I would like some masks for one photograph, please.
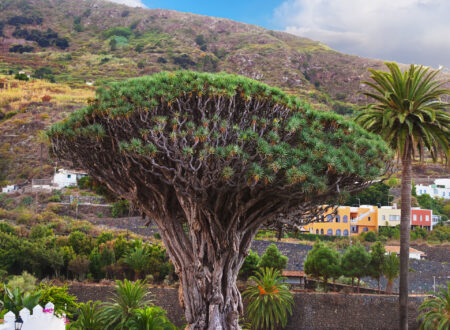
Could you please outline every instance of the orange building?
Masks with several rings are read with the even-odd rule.
[[[363,205],[359,207],[340,206],[337,210],[337,214],[333,216],[331,212],[323,215],[320,221],[311,223],[303,227],[307,231],[313,234],[317,234],[333,236],[354,236],[367,231],[373,231],[377,232],[378,226],[378,208],[374,206],[369,206]]]

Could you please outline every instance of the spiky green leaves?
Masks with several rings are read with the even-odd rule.
[[[234,75],[184,72],[158,74],[111,85],[109,90],[98,90],[97,98],[89,107],[74,114],[66,121],[51,128],[49,134],[59,149],[70,143],[81,148],[91,147],[98,153],[107,145],[111,154],[118,153],[121,157],[128,158],[135,164],[148,168],[148,172],[163,176],[170,182],[186,185],[186,177],[192,176],[196,179],[187,188],[225,184],[238,187],[270,185],[281,187],[286,186],[299,192],[311,194],[323,192],[338,177],[353,176],[352,182],[374,179],[380,174],[389,158],[389,151],[381,141],[338,115],[313,111],[308,104],[258,82]]]
[[[408,151],[412,153],[416,151],[422,156],[426,148],[435,160],[440,154],[448,158],[450,151],[448,142],[450,135],[450,116],[446,111],[450,106],[448,102],[442,101],[442,97],[450,94],[449,90],[443,88],[444,82],[435,79],[439,71],[432,71],[428,68],[412,65],[402,73],[400,69],[396,63],[385,63],[390,72],[370,70],[372,81],[363,82],[372,89],[364,94],[377,101],[360,110],[356,120],[367,130],[380,134],[398,153],[400,157],[405,156],[405,146],[409,146]]]

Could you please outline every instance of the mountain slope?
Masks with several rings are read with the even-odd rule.
[[[106,82],[154,73],[159,71],[184,69],[215,72],[222,71],[239,74],[265,82],[306,99],[317,109],[332,110],[342,114],[351,114],[354,108],[367,100],[357,92],[361,89],[361,81],[368,78],[368,68],[383,69],[384,65],[380,61],[342,54],[318,42],[281,32],[270,31],[261,27],[236,22],[229,20],[160,9],[132,8],[101,0],[0,0],[0,73],[8,75],[23,71],[37,77],[57,82],[52,84],[37,80],[26,83],[19,83],[10,76],[0,76],[0,182],[6,179],[13,182],[43,175],[52,171],[52,164],[45,153],[41,156],[41,140],[38,132],[45,129],[52,123],[66,116],[69,112],[86,105],[87,98],[93,96],[93,88],[85,83],[99,85]],[[6,81],[10,89],[1,89],[2,80]],[[45,94],[51,97],[50,101],[44,101]],[[40,164],[46,165],[42,174]]]
[[[285,33],[272,31],[256,26],[236,22],[229,20],[159,9],[132,8],[100,0],[73,1],[69,0],[4,0],[1,5],[0,21],[4,23],[0,52],[0,67],[3,71],[28,69],[32,72],[40,67],[50,66],[57,80],[83,84],[85,80],[105,81],[182,68],[201,71],[223,71],[241,74],[280,87],[285,90],[305,97],[322,108],[332,107],[341,112],[349,111],[352,104],[337,104],[334,100],[360,104],[362,97],[356,94],[362,78],[367,76],[367,67],[382,68],[382,62],[339,53],[317,42]],[[44,35],[48,28],[57,33],[59,39],[67,39],[69,47],[63,50],[55,45],[55,39],[50,39],[50,45],[45,47],[46,41],[41,42],[34,36],[30,36],[32,30],[38,30]],[[33,52],[11,53],[10,49],[18,45],[34,47]],[[24,25],[16,16],[28,18]],[[37,19],[28,24],[33,17]]]

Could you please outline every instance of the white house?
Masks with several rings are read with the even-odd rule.
[[[415,259],[420,260],[426,258],[426,254],[424,252],[411,248],[410,247],[409,254],[409,258],[411,259]],[[395,253],[398,257],[400,254],[400,246],[385,246],[385,248],[386,254],[393,253]]]
[[[2,193],[9,193],[17,191],[20,188],[16,185],[7,185],[7,186],[2,188]]]
[[[53,186],[54,186],[60,189],[69,186],[76,186],[77,184],[77,180],[82,177],[87,175],[86,173],[74,170],[69,170],[61,169],[56,172],[55,173],[53,179]]]
[[[446,178],[441,178],[443,179],[436,179],[433,185],[421,185],[423,184],[416,185],[416,191],[417,195],[427,194],[434,198],[437,197],[446,199],[450,199],[450,179]]]

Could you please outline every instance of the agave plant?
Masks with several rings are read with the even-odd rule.
[[[135,313],[131,319],[129,324],[131,329],[140,330],[176,330],[177,328],[169,321],[165,315],[166,311],[159,307],[156,306],[152,307],[148,307],[144,309],[139,309],[135,311]]]
[[[22,308],[27,308],[31,311],[38,303],[39,305],[39,300],[41,296],[41,292],[39,291],[34,292],[30,293],[28,292],[24,293],[20,288],[16,288],[12,290],[5,285],[4,286],[4,294],[1,300],[1,304],[3,305],[3,309],[6,310],[11,311],[17,315]]]
[[[425,300],[421,305],[418,310],[423,312],[418,316],[417,320],[421,322],[420,329],[431,330],[441,330],[450,329],[450,282],[447,282],[447,288],[442,288],[436,293],[431,293],[433,297]]]
[[[129,323],[136,310],[145,308],[152,303],[148,298],[149,294],[145,285],[145,283],[139,280],[134,283],[125,279],[124,281],[116,281],[117,285],[116,290],[111,301],[105,304],[101,314],[105,321],[105,329],[129,329]]]
[[[246,312],[247,317],[251,323],[253,328],[258,329],[273,329],[279,325],[283,327],[287,324],[288,314],[292,314],[293,297],[286,284],[282,283],[285,278],[280,277],[280,271],[272,268],[265,268],[255,273],[255,276],[252,276],[248,279],[254,282],[242,295],[249,301]]]
[[[69,329],[92,330],[101,330],[105,329],[105,325],[102,318],[100,310],[101,305],[101,301],[89,301],[86,303],[80,303],[77,313],[78,317],[76,321],[70,324]]]

